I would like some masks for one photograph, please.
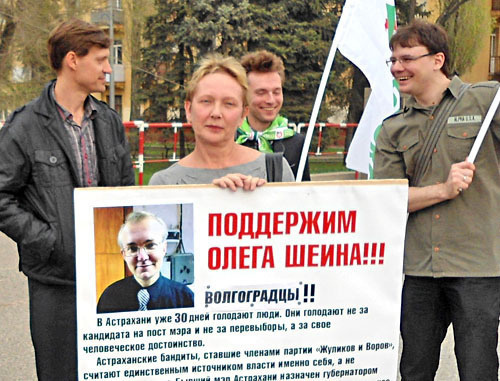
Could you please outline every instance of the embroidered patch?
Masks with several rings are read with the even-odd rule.
[[[475,123],[481,123],[482,119],[482,115],[465,115],[461,116],[455,116],[449,117],[447,123],[450,124],[454,124]]]

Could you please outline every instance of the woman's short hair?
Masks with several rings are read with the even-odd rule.
[[[218,73],[226,73],[235,79],[243,89],[243,103],[245,107],[248,104],[247,97],[248,84],[245,70],[241,64],[234,58],[229,56],[225,57],[219,54],[212,53],[204,57],[199,64],[198,68],[194,72],[186,88],[186,101],[192,101],[197,86],[202,78],[209,74]]]

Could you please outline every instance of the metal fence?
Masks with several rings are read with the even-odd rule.
[[[149,163],[170,162],[174,162],[179,160],[183,156],[181,151],[187,149],[194,147],[194,138],[191,123],[148,123],[141,121],[132,121],[123,123],[130,133],[133,129],[137,130],[137,139],[132,139],[129,133],[129,139],[134,159],[134,166],[138,171],[138,183],[142,186],[144,179],[144,166]],[[324,147],[323,141],[325,129],[330,128],[337,129],[344,132],[343,141],[348,128],[358,127],[356,123],[315,123],[315,140],[314,148],[310,150],[309,155],[314,156],[318,156],[337,155],[342,157],[347,153],[343,151],[327,152],[321,147]],[[147,155],[147,150],[153,150],[153,146],[148,148],[146,144],[147,134],[153,134],[161,129],[166,129],[169,133],[168,138],[163,138],[164,146],[155,148],[156,155]],[[304,123],[290,124],[288,125],[300,134],[302,130],[306,130],[308,125]],[[186,140],[181,145],[181,137]],[[159,158],[153,158],[153,156],[159,156]],[[181,130],[185,133],[181,135]],[[158,152],[158,148],[162,152]]]

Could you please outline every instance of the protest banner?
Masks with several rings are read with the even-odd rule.
[[[80,189],[75,189],[75,207],[77,251],[78,363],[80,380],[121,379],[150,380],[275,380],[305,379],[396,380],[398,352],[403,249],[407,204],[407,182],[403,180],[375,180],[288,184],[269,184],[252,192],[223,190],[215,187],[198,185]],[[182,239],[184,252],[193,253],[192,282],[189,287],[195,294],[194,307],[97,314],[96,306],[105,284],[98,280],[116,271],[124,276],[124,265],[117,248],[110,248],[116,237],[124,216],[132,210],[147,210],[163,218],[175,234],[173,240]]]

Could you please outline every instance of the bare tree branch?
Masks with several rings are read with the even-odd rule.
[[[0,73],[6,73],[9,62],[7,58],[13,38],[15,33],[16,25],[13,15],[6,12],[2,12],[1,16],[3,19],[2,28],[0,32]]]
[[[471,0],[453,0],[448,3],[443,11],[439,17],[437,18],[436,23],[440,25],[445,25],[448,20],[457,12],[462,5],[470,1]]]

